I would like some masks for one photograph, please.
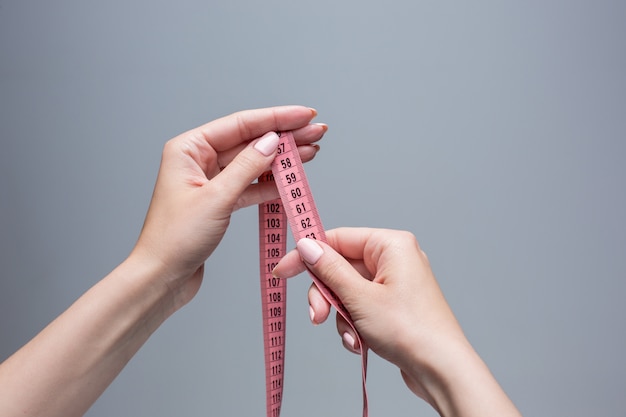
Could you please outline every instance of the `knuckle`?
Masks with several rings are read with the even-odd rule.
[[[245,170],[251,167],[256,165],[255,163],[255,159],[251,156],[250,152],[242,152],[230,163],[234,163],[237,167]]]
[[[397,246],[404,248],[408,247],[416,249],[416,250],[420,250],[419,242],[416,237],[412,232],[403,230],[395,230],[390,236],[391,241]]]
[[[338,259],[333,257],[332,259],[327,259],[320,267],[320,272],[326,277],[333,280],[339,275],[341,275],[344,266],[342,262]]]
[[[239,177],[243,180],[252,180],[252,178],[261,167],[263,161],[260,161],[255,152],[251,152],[250,149],[246,149],[238,154],[236,158],[231,161],[229,165],[232,165],[231,170],[237,173],[237,177]]]
[[[166,141],[163,147],[163,155],[166,156],[174,153],[178,151],[179,146],[178,142],[179,142],[177,138],[173,138]]]
[[[398,241],[400,245],[404,247],[409,248],[414,251],[421,256],[426,264],[429,264],[429,260],[427,255],[422,248],[416,236],[412,232],[406,231],[398,231]]]
[[[241,112],[239,112],[234,114],[237,127],[239,134],[240,138],[246,138],[250,137],[251,133],[251,129],[249,124],[245,117],[244,118],[245,113]]]

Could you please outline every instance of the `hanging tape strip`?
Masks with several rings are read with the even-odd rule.
[[[275,181],[281,198],[259,204],[259,236],[260,268],[266,377],[266,395],[267,417],[279,417],[282,403],[285,348],[286,314],[286,280],[272,276],[272,271],[286,250],[286,224],[288,220],[295,242],[305,237],[327,242],[325,233],[313,198],[293,136],[291,132],[281,132],[278,153],[271,166],[271,172],[266,172],[259,178],[259,182]],[[363,416],[368,417],[368,403],[366,387],[367,361],[368,348],[361,339],[348,312],[342,303],[328,287],[309,271],[310,276],[323,295],[350,325],[359,343],[362,362]]]

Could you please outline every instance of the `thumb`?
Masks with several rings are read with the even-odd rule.
[[[331,289],[340,300],[350,313],[357,305],[358,301],[363,299],[364,294],[367,290],[368,281],[362,277],[360,273],[342,256],[327,244],[313,239],[303,238],[298,241],[296,245],[302,259],[308,268],[320,281]]]
[[[242,150],[211,182],[213,186],[225,191],[222,195],[228,205],[234,205],[247,187],[260,175],[267,170],[276,153],[280,138],[275,132],[269,132]]]

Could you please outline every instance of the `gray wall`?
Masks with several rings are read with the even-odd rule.
[[[531,416],[622,416],[626,407],[625,313],[626,180],[626,3],[617,1],[480,2],[370,1],[232,1],[126,2],[0,0],[0,359],[6,358],[125,257],[137,237],[151,194],[163,143],[175,134],[238,109],[293,103],[315,106],[330,128],[317,159],[307,169],[325,226],[359,225],[408,229],[415,233],[431,259],[436,274],[467,335],[524,414]],[[195,300],[160,328],[92,409],[88,416],[172,416],[263,415],[264,407],[262,340],[257,276],[255,208],[238,212],[222,245],[208,262],[205,286]],[[330,407],[330,415],[360,416],[359,359],[343,350],[333,324],[313,328],[308,322],[306,295],[309,279],[305,275],[290,282],[284,415],[316,416]],[[405,389],[395,368],[372,356],[369,384],[372,416],[432,416],[436,413]]]

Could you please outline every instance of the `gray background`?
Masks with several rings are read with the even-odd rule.
[[[626,2],[615,1],[482,2],[370,1],[106,1],[0,1],[0,360],[10,355],[126,256],[138,235],[151,194],[164,141],[182,131],[240,109],[297,103],[318,108],[319,120],[331,125],[316,161],[308,165],[309,178],[326,228],[348,225],[400,228],[414,232],[430,257],[434,270],[468,337],[524,414],[538,416],[623,416],[626,408],[625,263]],[[224,241],[207,264],[207,280],[198,297],[161,327],[90,411],[89,416],[157,416],[264,415],[264,382],[256,251],[256,209],[237,211]],[[306,294],[310,279],[303,277],[290,281],[284,416],[361,415],[359,358],[344,351],[332,323],[314,328],[309,324]],[[372,356],[369,383],[372,416],[433,416],[434,412],[405,388],[396,368]]]

